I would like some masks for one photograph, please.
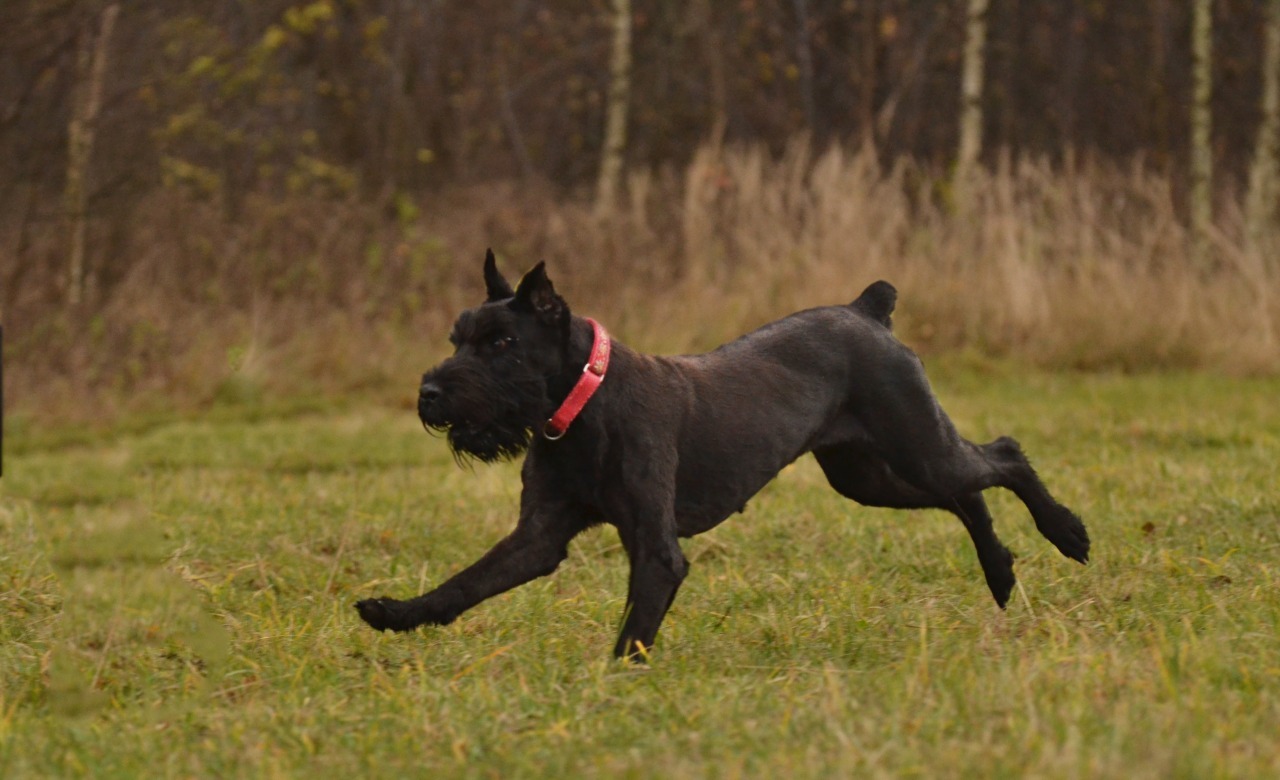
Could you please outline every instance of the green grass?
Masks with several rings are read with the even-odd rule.
[[[10,446],[0,500],[0,776],[551,776],[1150,777],[1275,776],[1280,767],[1280,382],[1192,376],[1109,377],[1035,373],[954,362],[936,369],[939,393],[964,433],[979,440],[1009,433],[1022,441],[1053,492],[1085,518],[1094,541],[1092,565],[1082,568],[1052,550],[1011,495],[989,491],[999,533],[1017,555],[1021,586],[1004,614],[992,604],[964,529],[948,514],[863,509],[836,496],[809,458],[788,469],[739,516],[684,546],[693,568],[662,631],[651,669],[629,669],[608,660],[625,588],[626,563],[611,529],[588,532],[556,574],[485,603],[450,625],[403,636],[375,634],[359,623],[351,602],[368,595],[417,593],[474,559],[512,525],[519,490],[516,465],[460,469],[406,409],[313,406],[279,418],[252,414],[130,425],[110,434],[70,438],[27,429]]]

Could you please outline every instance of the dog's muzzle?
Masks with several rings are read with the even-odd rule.
[[[439,384],[433,381],[427,380],[422,383],[419,390],[418,407],[419,418],[426,425],[439,426],[444,423],[441,412],[441,400],[443,396],[443,390]]]

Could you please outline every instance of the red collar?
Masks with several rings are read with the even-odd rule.
[[[606,330],[593,319],[587,318],[587,322],[592,326],[594,335],[592,349],[588,360],[579,379],[562,404],[545,425],[543,435],[549,440],[553,441],[562,437],[569,426],[583,409],[603,381],[608,367],[611,351],[611,340]]]

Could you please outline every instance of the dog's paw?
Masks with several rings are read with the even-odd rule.
[[[413,627],[406,624],[404,602],[389,598],[381,598],[361,600],[354,605],[362,619],[371,627],[380,631],[392,630],[401,631],[409,630]]]
[[[1065,506],[1058,505],[1045,517],[1036,518],[1037,529],[1065,556],[1082,564],[1088,563],[1091,544],[1086,528],[1080,518]]]
[[[988,576],[987,583],[998,606],[1002,611],[1006,608],[1013,589],[1016,584],[1016,579],[1011,570]]]
[[[991,592],[998,606],[1002,610],[1006,608],[1012,591],[1016,583],[1016,577],[1013,570],[1014,556],[1009,550],[1003,549],[992,559],[982,561],[985,578]]]

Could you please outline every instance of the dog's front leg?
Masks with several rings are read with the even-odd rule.
[[[688,564],[678,543],[674,520],[668,509],[659,522],[653,522],[653,517],[641,519],[618,528],[631,561],[627,602],[622,625],[614,651],[615,657],[644,662],[653,645],[661,623],[669,609],[688,570]]]
[[[567,556],[568,544],[585,526],[563,507],[551,509],[525,510],[515,530],[474,563],[425,595],[403,601],[385,597],[362,600],[355,605],[362,619],[377,630],[409,631],[423,625],[443,625],[452,622],[457,616],[483,601],[531,580],[552,573]]]

